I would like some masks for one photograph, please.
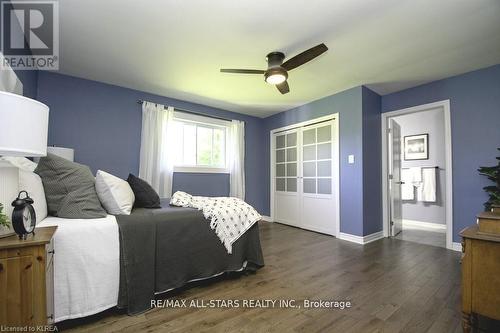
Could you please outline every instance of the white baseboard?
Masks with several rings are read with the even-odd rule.
[[[441,224],[426,222],[414,220],[409,220],[405,219],[402,221],[403,225],[403,226],[412,227],[420,227],[424,228],[433,229],[446,230],[446,224]]]
[[[458,252],[462,252],[462,244],[458,242],[454,242],[453,241],[451,250],[458,251]]]
[[[377,240],[384,238],[383,233],[383,231],[378,231],[380,232],[373,233],[369,235],[363,236],[359,236],[340,232],[339,235],[339,239],[340,239],[364,245]]]
[[[262,220],[268,222],[274,222],[272,218],[270,216],[260,215],[262,216]]]

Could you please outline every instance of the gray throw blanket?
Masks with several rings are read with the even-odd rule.
[[[128,216],[122,215],[117,217],[120,234],[120,287],[118,307],[127,308],[128,314],[135,314],[148,310],[156,293],[180,287],[192,280],[207,278],[223,272],[236,271],[241,270],[245,265],[245,270],[256,270],[264,265],[257,222],[233,244],[232,254],[228,254],[218,238],[205,219],[202,212],[192,208],[172,207],[168,205],[169,200],[162,200],[162,209],[136,209]]]

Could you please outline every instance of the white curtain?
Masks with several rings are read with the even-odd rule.
[[[245,130],[244,121],[232,120],[230,128],[229,166],[230,172],[230,196],[239,198],[245,201],[245,168],[244,164],[245,158]]]
[[[173,119],[174,111],[173,107],[164,108],[164,105],[147,102],[143,102],[142,107],[142,128],[141,137],[140,160],[139,177],[147,181],[158,193],[161,198],[171,197],[172,191],[173,167],[173,158],[171,153],[173,144]]]

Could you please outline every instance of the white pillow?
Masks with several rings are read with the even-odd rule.
[[[116,215],[130,215],[135,199],[134,194],[128,182],[98,169],[96,176],[96,180],[95,185],[97,194],[102,204],[109,214]]]
[[[48,212],[44,189],[42,181],[39,175],[32,172],[21,169],[19,169],[19,191],[25,190],[34,201],[33,206],[36,214],[36,218],[37,224],[43,220],[47,217]]]
[[[20,169],[32,172],[36,169],[37,165],[37,164],[30,160],[24,157],[16,157],[4,156],[0,158],[0,159],[8,162],[14,166]]]

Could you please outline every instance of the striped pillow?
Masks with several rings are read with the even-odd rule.
[[[88,166],[76,163],[49,153],[47,156],[41,158],[35,171],[41,178],[44,186],[49,215],[65,218],[74,219],[85,219],[102,218],[108,215],[101,205],[95,189],[95,182],[94,177]]]

